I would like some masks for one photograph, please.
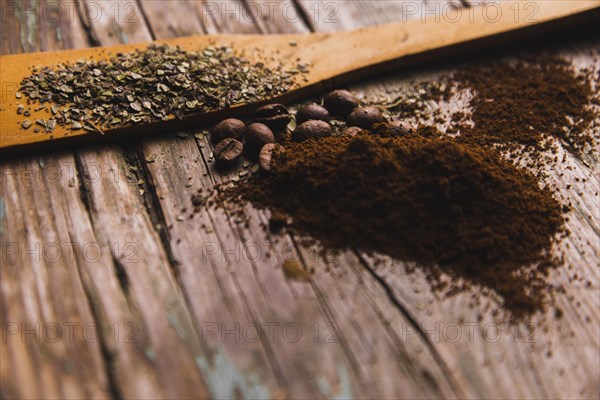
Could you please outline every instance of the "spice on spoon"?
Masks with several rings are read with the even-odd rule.
[[[67,127],[78,127],[91,131],[99,131],[172,118],[182,118],[191,113],[201,113],[229,107],[237,104],[256,102],[285,93],[296,85],[297,76],[307,69],[287,68],[278,60],[272,60],[271,66],[261,62],[253,62],[238,55],[229,47],[208,47],[199,51],[186,51],[178,47],[152,44],[146,49],[117,54],[108,60],[81,60],[74,63],[33,69],[32,74],[21,81],[20,92],[31,101],[42,103],[52,103],[56,124]]]

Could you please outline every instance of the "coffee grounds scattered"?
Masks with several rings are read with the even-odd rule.
[[[398,119],[409,121],[419,125],[435,126],[452,135],[460,133],[460,141],[499,149],[515,161],[525,160],[533,170],[553,163],[558,144],[586,163],[591,152],[598,145],[599,137],[592,134],[597,130],[600,96],[595,91],[600,71],[592,67],[577,71],[570,62],[558,56],[541,54],[520,55],[517,59],[472,63],[454,73],[437,76],[436,80],[424,81],[410,85],[394,98],[382,104]],[[460,109],[447,116],[444,109],[456,109],[455,101]],[[466,99],[463,93],[469,93]]]
[[[594,94],[589,80],[583,75],[577,75],[568,61],[555,56],[538,56],[518,59],[517,61],[501,61],[471,66],[457,73],[453,78],[461,88],[469,88],[475,93],[471,102],[473,127],[460,130],[464,139],[484,145],[499,145],[504,149],[516,151],[518,145],[526,147],[528,152],[546,149],[549,144],[547,139],[551,137],[560,140],[573,154],[581,154],[593,140],[591,130],[587,129],[594,118],[594,114],[589,105]]]

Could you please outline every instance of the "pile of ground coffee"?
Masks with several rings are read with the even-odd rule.
[[[416,262],[434,275],[438,267],[452,275],[464,277],[494,290],[504,298],[505,305],[517,315],[543,308],[543,269],[523,275],[523,266],[546,262],[554,239],[563,227],[562,208],[548,190],[539,188],[536,179],[482,147],[464,145],[453,140],[435,136],[428,130],[423,134],[415,133],[402,137],[386,138],[366,133],[353,136],[335,136],[287,144],[285,153],[276,154],[271,173],[225,191],[227,198],[252,202],[256,206],[287,214],[293,219],[293,229],[299,233],[308,234],[330,249],[354,249],[366,252],[387,254],[397,259]]]

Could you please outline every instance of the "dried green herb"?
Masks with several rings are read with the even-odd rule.
[[[150,45],[147,49],[118,54],[106,61],[80,60],[72,64],[61,64],[54,68],[46,67],[34,69],[32,74],[21,82],[20,93],[39,103],[53,103],[52,112],[57,124],[74,129],[83,129],[99,132],[128,125],[168,119],[173,116],[182,120],[186,114],[206,112],[248,102],[254,102],[273,97],[286,92],[295,85],[296,76],[305,72],[308,65],[298,65],[287,71],[281,63],[274,67],[252,62],[235,54],[230,47],[208,47],[196,53],[165,45]]]

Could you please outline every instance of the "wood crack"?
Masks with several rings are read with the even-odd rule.
[[[419,376],[423,378],[423,388],[426,390],[433,389],[437,396],[441,398],[445,397],[443,390],[441,390],[440,386],[427,370],[415,368],[415,365],[412,363],[410,354],[406,350],[403,344],[403,340],[395,329],[386,329],[386,333],[389,335],[397,350],[402,356],[404,360],[397,360],[402,362],[402,367],[413,376]],[[391,322],[384,317],[382,310],[373,297],[368,291],[364,289],[364,282],[360,273],[364,268],[362,263],[356,264],[352,263],[349,266],[353,271],[361,282],[365,295],[369,300],[379,319],[383,325],[389,327]],[[376,287],[384,289],[376,279],[375,281]]]
[[[465,398],[466,396],[455,379],[450,369],[441,355],[437,350],[434,344],[429,337],[423,330],[416,319],[401,302],[394,293],[393,289],[389,286],[387,282],[376,273],[365,259],[363,255],[357,252],[354,252],[361,264],[365,269],[381,286],[385,292],[388,298],[395,307],[401,314],[413,327],[427,347],[430,353],[437,363],[449,383],[459,398]]]
[[[130,287],[129,277],[127,275],[126,270],[118,256],[111,251],[111,256],[113,263],[114,268],[119,285],[126,298],[129,303]],[[131,309],[131,303],[130,306]]]
[[[91,26],[90,21],[89,15],[87,15],[86,9],[81,2],[85,0],[75,0],[77,16],[81,23],[88,43],[89,43],[90,47],[100,47],[101,43]]]
[[[265,335],[261,335],[261,342],[269,359],[273,366],[273,370],[280,384],[284,387],[288,387],[289,385],[284,375],[280,364],[273,349],[269,344]],[[245,294],[241,287],[242,285],[235,275],[233,277],[242,298],[244,299],[243,304],[252,321],[259,321],[252,310],[249,305],[250,303],[247,299]],[[248,238],[243,234],[243,230],[231,218],[227,212],[229,222],[232,229],[237,232],[239,238],[245,246],[248,242]],[[261,293],[266,299],[266,291],[264,287],[258,279],[256,279]],[[254,260],[250,259],[249,261],[254,273],[254,277],[256,278],[256,272],[257,266]]]
[[[80,158],[80,154],[76,153],[74,156],[75,166],[76,171],[79,177],[79,186],[78,184],[79,197],[88,215],[88,216],[93,228],[93,220],[91,217],[92,213],[91,206],[91,194],[84,181],[88,178],[84,170],[83,165]]]
[[[172,270],[178,280],[178,271],[176,267],[179,263],[175,256],[172,248],[170,244],[171,240],[167,222],[164,215],[156,187],[152,182],[152,176],[145,163],[141,162],[141,158],[143,157],[143,152],[140,148],[138,151],[138,156],[140,160],[140,166],[144,172],[146,193],[150,204],[147,208],[148,212],[165,250],[172,265]]]
[[[292,3],[293,4],[295,9],[302,21],[309,31],[313,33],[316,32],[316,28],[314,23],[311,19],[310,15],[308,14],[306,10],[297,0],[293,0]]]
[[[331,323],[335,326],[339,326],[329,305],[326,300],[326,297],[317,285],[311,281],[310,284],[313,290],[317,294],[317,298],[326,317],[329,323]],[[358,377],[362,376],[357,359],[353,355],[351,348],[347,340],[341,332],[337,332],[340,339],[340,343],[344,353],[350,364],[354,372]],[[307,269],[307,263],[302,253],[299,249],[298,243],[292,235],[289,235],[291,241],[305,270]]]
[[[125,149],[124,156],[127,163],[135,168],[135,175],[138,180],[143,188],[144,192],[141,196],[147,213],[154,227],[158,234],[169,261],[172,273],[179,282],[179,273],[177,267],[179,261],[175,258],[173,250],[170,244],[171,243],[170,236],[166,220],[163,212],[155,185],[152,180],[152,175],[148,170],[147,165],[144,161],[144,153],[139,145],[134,149]]]
[[[104,340],[99,340],[99,345],[103,360],[108,387],[108,391],[112,399],[119,400],[123,398],[118,383],[117,373],[114,368],[115,364],[115,357]],[[97,326],[102,326],[102,319],[99,314],[98,310],[94,305],[93,297],[86,286],[84,284],[84,292],[88,302],[90,311],[96,325]],[[76,261],[77,269],[81,272],[79,262]],[[129,297],[126,292],[127,301]],[[120,277],[118,281],[121,281]]]
[[[289,385],[273,349],[270,345],[265,335],[261,335],[260,341],[269,361],[272,370],[279,385],[287,388]],[[248,302],[240,283],[234,273],[231,273],[239,294],[243,299],[244,309],[249,316],[251,321],[258,324],[258,320],[249,306],[250,302]],[[217,180],[213,173],[212,169],[210,168],[202,147],[200,147],[198,141],[194,138],[197,147],[201,155],[204,164],[213,185],[217,184]],[[242,243],[247,244],[246,239],[237,225],[225,208],[224,209],[227,219],[232,229],[236,231]],[[221,248],[224,248],[224,242],[215,228],[215,222],[207,209],[207,214]],[[212,149],[212,145],[207,137],[203,138],[207,143],[210,149]],[[264,288],[259,283],[259,286],[264,296]],[[253,268],[256,268],[255,262],[250,261]],[[226,260],[230,264],[230,260]]]
[[[141,0],[136,0],[137,5],[145,25],[152,39],[152,40],[156,40],[157,38],[153,30],[148,17],[145,10],[144,9],[143,4]]]

